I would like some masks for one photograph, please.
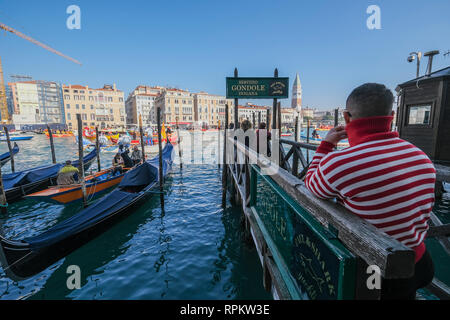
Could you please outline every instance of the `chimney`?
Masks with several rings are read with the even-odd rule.
[[[433,50],[435,51],[431,51],[424,53],[424,57],[425,56],[429,57],[428,61],[427,70],[425,76],[429,76],[431,74],[432,70],[432,63],[434,55],[440,54],[438,50]]]

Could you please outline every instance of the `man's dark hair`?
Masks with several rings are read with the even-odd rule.
[[[266,123],[265,122],[261,122],[259,125],[259,129],[266,129]]]
[[[391,91],[385,85],[374,83],[366,83],[354,89],[348,97],[346,103],[346,109],[350,114],[353,119],[378,116],[386,116],[391,115],[392,107],[394,101],[394,97]]]

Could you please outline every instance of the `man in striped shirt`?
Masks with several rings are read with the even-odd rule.
[[[324,199],[335,198],[351,212],[366,220],[382,231],[415,251],[416,255],[415,275],[410,279],[382,280],[382,299],[415,299],[416,290],[429,284],[434,276],[434,267],[430,256],[425,247],[424,241],[428,228],[428,221],[434,203],[435,169],[429,158],[419,149],[410,143],[399,138],[398,133],[390,130],[394,114],[392,110],[394,99],[391,91],[381,84],[369,83],[356,88],[348,97],[344,114],[346,126],[333,128],[322,141],[312,161],[305,180],[307,188],[316,196]],[[351,147],[338,151],[333,151],[338,142],[347,137]]]

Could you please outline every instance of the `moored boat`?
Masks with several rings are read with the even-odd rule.
[[[25,279],[46,269],[54,263],[105,231],[121,219],[132,213],[134,208],[152,194],[159,185],[158,156],[147,161],[126,173],[117,189],[96,202],[89,207],[82,210],[73,216],[61,222],[44,232],[36,236],[27,238],[20,241],[10,240],[0,236],[0,259],[4,270],[9,277],[15,280]],[[163,173],[164,177],[170,170],[173,162],[174,150],[172,144],[167,144],[163,151]]]
[[[57,176],[59,171],[63,166],[63,164],[54,164],[41,166],[26,170],[2,175],[6,198],[7,202],[11,203],[19,200],[26,195],[46,188],[51,185],[55,185]],[[82,159],[86,171],[95,159],[97,154],[96,149],[94,149]],[[78,167],[80,161],[76,160],[72,162],[73,166]]]
[[[34,137],[32,136],[10,136],[10,141],[21,141],[30,140]],[[6,136],[1,136],[0,139],[0,141],[7,141],[7,140]]]
[[[11,155],[10,152],[3,153],[5,154],[0,155],[0,166],[2,166],[7,163],[11,159]],[[13,148],[12,151],[13,155],[17,154],[19,152],[19,148],[17,144],[15,143]]]
[[[81,184],[75,184],[71,185],[63,185],[51,186],[47,189],[24,196],[27,198],[38,200],[54,202],[62,204],[66,204],[81,200],[82,198],[82,189]],[[109,168],[86,177],[85,181],[86,183],[86,193],[88,197],[92,198],[118,185],[122,179],[127,170],[125,169],[123,173],[119,173],[113,174],[113,169]]]

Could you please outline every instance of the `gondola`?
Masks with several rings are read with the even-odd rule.
[[[18,172],[6,174],[2,175],[3,185],[5,192],[7,202],[10,203],[18,201],[28,194],[42,190],[51,185],[55,185],[56,183],[57,175],[59,171],[63,166],[63,164],[50,164]],[[84,167],[86,171],[95,159],[97,154],[96,149],[94,149],[83,158]],[[76,160],[72,162],[73,166],[78,167],[80,161]]]
[[[30,277],[40,272],[108,229],[115,223],[129,214],[158,188],[159,173],[158,156],[127,172],[119,185],[114,191],[102,198],[89,207],[82,210],[73,216],[57,224],[39,235],[19,241],[6,239],[0,235],[0,260],[7,276],[17,281]],[[163,173],[164,177],[171,170],[174,156],[174,150],[172,144],[167,144],[162,151],[163,163]]]
[[[7,163],[11,159],[11,155],[10,152],[6,152],[6,153],[0,155],[0,166],[2,166]],[[15,143],[14,142],[14,146],[12,150],[13,155],[17,154],[19,152],[19,148],[17,144]]]
[[[25,198],[33,199],[39,201],[44,201],[62,204],[68,204],[77,201],[81,201],[83,197],[81,184],[73,184],[71,185],[63,185],[51,186],[48,188],[25,196]],[[109,168],[93,174],[85,178],[86,186],[86,193],[90,199],[114,187],[120,183],[125,173],[128,169],[124,167],[123,173],[118,172],[114,173],[114,168]]]

